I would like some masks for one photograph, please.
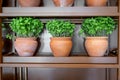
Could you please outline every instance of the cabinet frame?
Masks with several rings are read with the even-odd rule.
[[[76,17],[76,18],[84,16],[84,17],[99,16],[107,16],[118,17],[118,23],[119,21],[118,28],[118,56],[114,57],[109,57],[111,56],[105,57],[66,57],[68,58],[64,57],[59,58],[53,57],[37,57],[39,59],[36,61],[30,61],[25,59],[28,59],[35,60],[35,56],[27,58],[25,57],[21,57],[21,58],[17,56],[3,56],[2,53],[2,35],[0,34],[0,68],[0,80],[2,80],[2,68],[5,67],[35,67],[44,68],[42,67],[51,68],[117,68],[117,80],[120,80],[120,0],[118,0],[119,5],[115,7],[74,7],[60,8],[56,7],[52,8],[45,7],[37,8],[39,7],[29,8],[6,7],[8,8],[4,7],[3,8],[0,4],[0,22],[2,22],[2,18],[7,17],[27,16],[45,17]],[[79,60],[84,60],[87,59],[86,62],[78,61]],[[94,62],[89,62],[89,60],[97,60]],[[2,29],[0,26],[0,33],[2,33]],[[17,58],[20,60],[16,61],[15,61],[13,60]],[[107,61],[106,62],[102,61],[103,59]],[[31,12],[30,9],[35,10]],[[22,61],[22,59],[24,59],[27,61]],[[65,59],[65,62],[61,60]],[[75,59],[77,60],[75,61],[71,61]],[[48,61],[46,60],[52,60],[50,61],[46,62]],[[0,0],[1,3],[3,1],[1,0]],[[51,11],[48,11],[49,10]],[[83,59],[80,59],[81,58]]]

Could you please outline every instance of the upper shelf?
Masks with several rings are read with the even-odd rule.
[[[118,7],[3,7],[2,9],[3,13],[0,13],[0,17],[9,17],[24,16],[29,16],[44,17],[72,17],[87,16],[119,16]]]

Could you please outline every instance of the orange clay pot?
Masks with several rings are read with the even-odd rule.
[[[72,46],[72,42],[71,37],[52,37],[54,38],[49,38],[51,39],[50,44],[50,46],[54,56],[57,57],[64,57],[69,56]]]
[[[17,38],[15,42],[14,43],[15,48],[19,56],[28,56],[26,57],[30,56],[33,56],[36,50],[38,43],[36,40],[36,38]]]
[[[41,0],[18,0],[18,4],[19,3],[21,7],[38,7],[40,4]]]
[[[55,6],[60,7],[65,7],[72,6],[74,2],[74,0],[53,0],[53,1],[55,5]]]
[[[88,6],[106,6],[107,0],[86,0],[87,7]]]
[[[108,47],[108,37],[86,37],[85,46],[85,47],[87,51],[89,56],[94,56],[92,57],[97,56],[104,56],[105,53]]]

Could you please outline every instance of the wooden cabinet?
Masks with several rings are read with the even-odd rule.
[[[120,80],[120,43],[120,27],[120,6],[113,6],[99,7],[94,7],[78,6],[75,6],[71,7],[0,7],[0,22],[3,22],[1,21],[7,18],[9,22],[10,21],[12,17],[23,16],[32,16],[41,18],[44,22],[49,19],[56,18],[69,19],[74,23],[80,24],[83,18],[84,19],[85,17],[98,16],[110,16],[118,20],[118,38],[117,43],[118,43],[117,47],[118,51],[118,55],[116,56],[107,56],[109,55],[102,57],[98,57],[80,56],[81,55],[76,56],[62,57],[44,56],[23,57],[15,56],[16,55],[8,56],[4,56],[2,53],[2,46],[0,45],[0,52],[1,50],[0,59],[0,68],[1,66],[0,73],[0,80],[2,80],[2,68],[5,67],[21,67],[25,68],[30,67],[49,68],[117,68],[117,80]],[[2,35],[0,34],[0,41],[3,41],[2,40]],[[120,5],[120,0],[118,0],[119,5]],[[1,26],[0,28],[0,32],[1,34]],[[1,42],[0,43],[1,44],[2,44]],[[1,1],[3,0],[0,0]]]

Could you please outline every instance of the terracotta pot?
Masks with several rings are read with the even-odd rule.
[[[19,3],[21,7],[38,7],[40,4],[41,0],[18,0],[18,4]]]
[[[108,37],[86,37],[85,46],[85,47],[87,51],[89,56],[104,56],[105,53],[108,47]]]
[[[54,56],[57,57],[64,57],[69,56],[72,46],[72,41],[70,37],[56,37],[52,38],[49,39],[51,39],[50,44],[50,46]]]
[[[74,0],[53,0],[53,1],[55,5],[55,6],[60,7],[65,7],[72,6],[74,2]]]
[[[36,40],[36,38],[17,38],[15,42],[14,43],[15,48],[19,56],[33,56],[36,50],[38,43]]]
[[[107,2],[107,0],[86,0],[86,5],[89,6],[106,6]]]

